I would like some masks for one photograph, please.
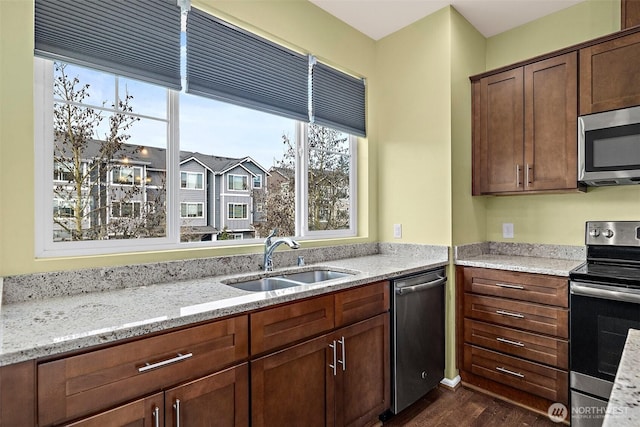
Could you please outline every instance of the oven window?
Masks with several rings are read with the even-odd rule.
[[[629,328],[640,329],[640,305],[632,303],[571,294],[571,334],[570,338],[571,370],[577,372],[608,381],[614,380]]]
[[[628,331],[631,328],[637,328],[639,322],[607,316],[598,316],[598,341],[598,372],[610,375],[615,377],[617,369],[623,350],[625,344]]]
[[[585,135],[585,164],[587,171],[629,170],[640,169],[640,124],[635,124],[587,131]]]

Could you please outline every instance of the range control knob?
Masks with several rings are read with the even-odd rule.
[[[612,230],[608,229],[607,229],[603,231],[603,235],[607,238],[609,238],[613,237],[614,233]]]
[[[600,231],[599,230],[594,228],[589,232],[590,236],[595,238],[599,236],[600,235]]]

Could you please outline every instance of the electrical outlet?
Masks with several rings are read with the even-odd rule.
[[[402,225],[400,224],[394,224],[393,228],[393,232],[394,238],[401,238],[402,236]]]
[[[514,238],[514,227],[513,223],[503,223],[502,226],[503,238]]]

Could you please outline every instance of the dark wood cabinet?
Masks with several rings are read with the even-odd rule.
[[[385,313],[372,318],[252,361],[251,366],[251,383],[252,425],[257,427],[290,425],[319,426],[361,426],[369,424],[388,408],[390,396],[389,385],[389,314]]]
[[[577,52],[571,52],[484,77],[472,82],[473,104],[473,190],[475,195],[532,192],[555,190],[576,190],[577,183]]]
[[[240,427],[249,425],[249,401],[248,364],[244,364],[228,369],[171,389],[165,392],[165,427],[192,426]]]
[[[621,28],[622,30],[630,28],[635,26],[640,25],[640,0],[621,0]]]
[[[546,411],[551,403],[558,402],[568,405],[568,327],[569,323],[568,294],[568,279],[555,276],[457,266],[456,271],[456,326],[457,362],[463,382],[468,385],[486,390],[539,411]]]
[[[152,427],[164,425],[164,393],[158,393],[146,398],[134,401],[116,408],[82,420],[65,425],[68,427],[80,427],[129,426]]]
[[[580,49],[580,114],[582,115],[628,107],[640,105],[640,32],[634,32],[592,45]]]
[[[29,426],[36,425],[36,366],[35,361],[29,361],[0,367],[0,427]]]

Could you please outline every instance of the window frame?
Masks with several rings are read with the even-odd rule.
[[[167,122],[166,173],[166,232],[164,237],[129,239],[73,241],[53,241],[54,229],[52,217],[45,212],[52,212],[53,200],[52,184],[56,183],[60,185],[63,181],[54,180],[53,149],[53,108],[54,102],[53,89],[53,61],[34,56],[34,121],[35,167],[35,254],[37,258],[115,254],[137,251],[181,250],[197,247],[218,247],[229,243],[228,241],[194,242],[180,242],[180,227],[184,219],[206,217],[208,208],[203,207],[203,217],[181,217],[181,202],[179,198],[181,187],[179,132],[179,92],[166,88]],[[357,186],[357,151],[358,137],[349,134],[350,162],[349,229],[308,231],[307,165],[308,159],[308,123],[297,122],[295,136],[296,155],[295,187],[296,203],[296,239],[331,239],[357,236],[357,209],[358,203]],[[230,190],[233,194],[250,193],[253,188],[253,179],[249,183],[249,175],[227,174],[246,177],[247,190]],[[252,214],[249,208],[252,203],[246,203],[246,218],[226,218],[233,221],[250,220]],[[245,245],[258,243],[263,239],[242,239]],[[142,185],[147,185],[144,170],[141,175]],[[261,176],[262,188],[265,188],[265,177]]]
[[[182,171],[180,171],[180,190],[204,190],[204,173],[200,172]],[[192,188],[188,187],[188,182],[189,184],[188,176],[191,175],[202,176],[201,181],[200,179],[201,186],[199,189],[198,187]],[[187,179],[185,181],[187,185],[187,186],[183,187],[182,184],[182,176],[183,174],[187,175]]]
[[[238,174],[228,173],[227,176],[227,191],[240,192],[246,192],[250,191],[249,184],[249,175],[243,174]],[[246,183],[246,187],[243,189],[239,189],[231,188],[232,181],[232,177],[235,178],[242,178]]]
[[[262,180],[263,182],[263,177],[261,174],[257,174],[252,177],[252,189],[262,189],[263,187]],[[258,186],[254,185],[256,184],[256,179],[260,180],[259,181],[259,185]]]
[[[205,217],[206,211],[203,202],[180,202],[180,217],[182,220],[189,219],[204,219]],[[186,206],[188,207],[189,205],[202,206],[202,215],[200,216],[182,216],[182,206]]]
[[[227,205],[227,220],[236,221],[242,221],[249,220],[249,204],[247,203],[233,202],[228,202]],[[236,217],[232,217],[230,216],[233,211],[235,214],[235,207],[237,206],[243,206],[243,214],[246,216],[240,218]]]

